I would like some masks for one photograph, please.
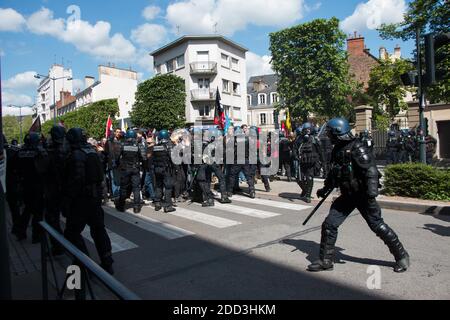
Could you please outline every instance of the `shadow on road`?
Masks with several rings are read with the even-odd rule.
[[[450,237],[450,227],[434,224],[425,224],[423,228],[422,229],[430,231],[438,235],[446,237]]]
[[[289,193],[283,192],[284,193],[280,193],[278,196],[284,199],[293,200],[301,200],[301,198],[300,193]]]
[[[297,240],[291,239],[287,239],[282,241],[283,244],[286,244],[294,247],[307,255],[306,259],[311,262],[318,260],[319,244],[313,241],[305,240],[301,239]],[[365,258],[354,257],[343,253],[344,249],[336,246],[335,263],[344,264],[347,262],[352,262],[360,264],[369,265],[375,265],[389,267],[393,267],[395,262],[391,262]]]

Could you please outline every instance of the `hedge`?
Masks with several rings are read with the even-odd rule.
[[[118,122],[114,121],[115,117],[119,112],[119,108],[117,99],[108,99],[106,100],[102,100],[88,105],[59,117],[57,121],[63,120],[67,129],[75,127],[79,127],[85,130],[88,136],[97,139],[104,138],[106,125],[109,114],[113,120],[114,129],[118,127]],[[42,132],[44,135],[48,134],[54,123],[53,119],[46,122],[42,125]]]
[[[385,169],[384,173],[385,177],[383,194],[425,199],[430,200],[435,200],[450,201],[450,169],[440,169],[427,165],[415,163],[416,164],[400,164],[388,166]]]

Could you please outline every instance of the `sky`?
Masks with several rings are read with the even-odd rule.
[[[0,5],[0,55],[1,59],[3,114],[18,114],[18,108],[9,108],[8,105],[31,105],[35,102],[37,81],[34,77],[35,73],[46,74],[53,63],[63,64],[73,70],[74,88],[84,89],[84,77],[88,75],[98,78],[97,69],[98,64],[114,63],[117,67],[136,69],[140,82],[153,77],[153,63],[150,52],[184,35],[199,34],[222,34],[249,49],[247,56],[247,76],[272,73],[270,64],[269,33],[319,18],[337,17],[341,22],[341,29],[347,34],[357,33],[365,37],[366,45],[374,55],[378,56],[379,47],[384,45],[391,54],[397,44],[401,46],[403,57],[410,57],[414,46],[413,42],[385,41],[380,38],[376,29],[380,24],[401,22],[410,0],[170,0],[1,0]],[[32,114],[31,109],[23,107],[22,114]]]

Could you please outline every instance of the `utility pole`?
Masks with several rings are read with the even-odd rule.
[[[7,238],[6,213],[5,206],[5,192],[3,184],[0,183],[0,285],[0,300],[12,300],[11,286],[11,282],[9,248]],[[3,139],[0,139],[0,174],[1,178],[5,177],[6,173],[6,158],[4,155],[4,148]],[[1,75],[1,56],[0,59],[0,106],[2,105]],[[0,131],[1,131],[3,135],[2,115],[2,108],[0,107]]]
[[[425,91],[423,86],[422,71],[422,63],[421,59],[422,57],[421,52],[420,39],[421,33],[420,35],[420,30],[419,26],[416,30],[416,43],[417,57],[418,79],[418,88],[419,110],[420,127],[419,136],[419,142],[420,162],[426,165],[426,156],[425,133],[425,119],[424,115],[425,105]]]

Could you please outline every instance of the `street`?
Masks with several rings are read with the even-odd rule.
[[[330,203],[325,204],[304,228],[301,224],[313,207],[296,200],[267,200],[258,192],[258,199],[253,200],[242,196],[234,196],[232,205],[218,205],[213,209],[206,209],[197,204],[181,203],[176,212],[170,214],[155,212],[151,206],[144,207],[140,215],[134,215],[131,208],[125,213],[120,213],[111,207],[105,207],[106,223],[113,241],[116,278],[144,299],[450,299],[450,257],[448,250],[450,235],[450,216],[428,216],[417,213],[383,210],[385,220],[397,233],[411,256],[411,268],[406,273],[397,274],[392,271],[393,259],[387,248],[370,230],[356,210],[341,227],[338,241],[335,271],[318,274],[312,274],[306,271],[307,265],[318,257],[320,237],[320,226],[328,211]],[[369,266],[378,266],[381,271],[381,289],[368,290],[367,280],[372,273],[368,273]],[[96,252],[92,245],[89,250]]]

